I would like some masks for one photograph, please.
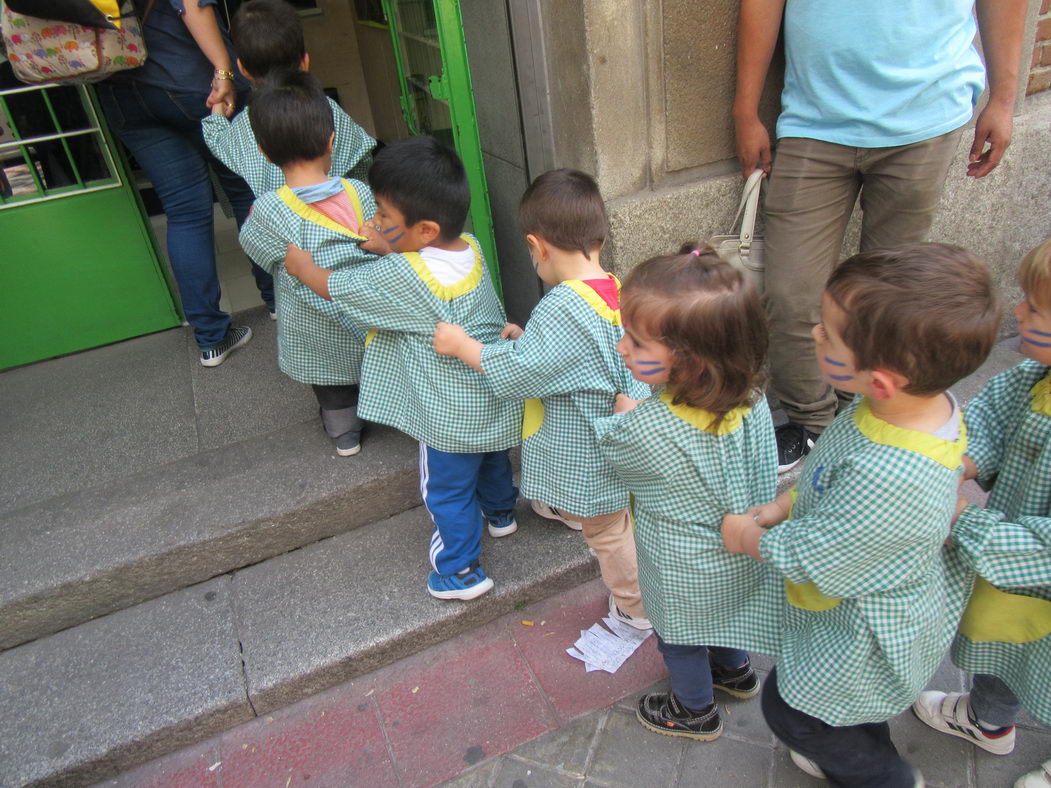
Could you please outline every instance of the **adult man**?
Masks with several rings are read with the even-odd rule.
[[[1026,0],[958,0],[741,0],[738,30],[737,87],[734,109],[737,150],[745,175],[761,166],[770,177],[766,203],[766,289],[771,332],[770,359],[773,388],[789,420],[777,430],[780,473],[798,464],[836,413],[837,396],[819,375],[811,333],[818,320],[820,292],[838,260],[847,223],[860,190],[862,211],[861,251],[925,240],[963,127],[970,120],[988,70],[989,101],[977,118],[966,174],[979,179],[995,169],[1010,141]],[[784,17],[786,69],[781,112],[777,124],[778,151],[772,167],[770,138],[758,115],[759,98]],[[973,43],[976,26],[971,7],[976,7],[985,60],[984,68]]]

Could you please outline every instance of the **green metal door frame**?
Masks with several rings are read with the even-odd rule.
[[[497,293],[503,297],[487,184],[475,110],[474,97],[459,0],[431,0],[436,21],[442,68],[442,74],[428,75],[427,89],[433,99],[447,102],[452,120],[452,133],[455,146],[464,164],[471,192],[470,218],[473,231],[485,255],[489,274]],[[401,95],[400,102],[404,118],[411,134],[423,133],[417,116],[407,75],[402,42],[399,37],[398,0],[381,0],[391,34]]]

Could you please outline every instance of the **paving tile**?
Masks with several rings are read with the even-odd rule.
[[[892,739],[902,757],[919,769],[930,786],[962,787],[970,785],[974,747],[962,739],[938,733],[919,720],[910,710],[890,720]]]
[[[586,630],[608,613],[608,592],[599,580],[579,588],[579,596],[560,596],[532,606],[530,613],[535,626],[512,628],[512,634],[561,720],[569,720],[584,712],[610,705],[625,695],[651,684],[666,674],[663,661],[656,649],[656,640],[651,636],[614,675],[601,671],[585,672],[584,664],[564,652],[579,638],[581,630]]]
[[[537,764],[530,761],[522,761],[512,757],[501,759],[492,783],[493,788],[577,788],[583,780],[578,776],[565,774],[554,768]]]
[[[588,773],[589,778],[616,786],[627,786],[631,788],[654,785],[654,775],[672,775],[676,773],[687,741],[683,738],[657,734],[642,727],[633,716],[616,709],[608,718]]]
[[[103,484],[155,465],[164,464],[198,451],[187,348],[191,343],[188,330],[178,328],[3,372],[0,377],[0,479],[0,512],[13,510],[62,494]]]
[[[520,747],[515,752],[515,756],[536,763],[549,765],[563,772],[574,774],[582,778],[585,773],[589,753],[596,734],[606,718],[605,712],[597,712],[583,716]]]
[[[362,694],[356,696],[346,695],[317,697],[266,716],[223,734],[221,747],[222,761],[221,770],[222,788],[256,788],[260,786],[306,786],[322,788],[345,788],[351,786],[366,788],[395,788],[399,783],[386,747],[374,704]]]
[[[976,788],[1011,788],[1016,780],[1025,774],[1040,767],[1043,762],[1051,758],[1051,735],[1022,730],[1017,736],[1015,750],[1009,756],[998,756],[976,749],[974,754],[976,765]]]
[[[772,747],[721,738],[713,742],[688,742],[681,772],[680,786],[752,786],[756,787],[765,786],[771,762]]]
[[[123,774],[118,778],[98,784],[97,788],[221,788],[219,773],[221,762],[218,735],[203,743],[153,761]]]
[[[489,788],[493,785],[493,781],[503,758],[497,758],[471,769],[458,777],[452,779],[441,784],[443,788]]]
[[[717,691],[715,695],[720,707],[720,711],[724,726],[724,736],[740,739],[754,744],[772,746],[774,738],[764,719],[761,708],[760,696],[745,700],[734,698]]]
[[[789,751],[780,745],[774,752],[772,772],[769,785],[775,788],[827,788],[828,784],[826,780],[818,780],[802,772],[790,759]]]
[[[400,666],[393,683],[376,691],[374,697],[379,707],[382,725],[394,755],[396,770],[405,786],[428,786],[461,773],[465,767],[515,748],[555,726],[552,716],[526,665],[506,633],[495,627],[486,627],[482,632],[460,641],[458,649],[440,649],[427,655],[427,662],[412,658]]]

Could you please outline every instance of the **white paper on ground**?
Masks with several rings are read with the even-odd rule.
[[[639,630],[607,616],[603,621],[612,631],[608,631],[597,623],[587,630],[581,632],[581,636],[567,652],[571,656],[584,662],[588,672],[598,669],[614,674],[619,668],[651,634],[653,630]]]

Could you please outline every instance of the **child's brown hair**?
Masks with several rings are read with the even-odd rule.
[[[828,280],[826,292],[845,314],[845,323],[839,332],[853,355],[858,370],[888,369],[904,376],[908,382],[902,390],[911,395],[928,396],[940,393],[976,370],[985,361],[997,337],[1001,311],[994,283],[987,267],[974,254],[953,245],[934,243],[916,243],[892,249],[865,252],[849,258],[837,267]]]
[[[1051,309],[1051,237],[1029,252],[1023,259],[1018,270],[1018,280],[1028,299],[1035,305],[1043,309]]]
[[[707,410],[721,417],[734,408],[749,404],[760,382],[768,344],[766,316],[754,285],[707,246],[684,245],[679,254],[652,258],[636,266],[625,279],[622,289],[622,314],[629,325],[639,325],[671,350],[673,358],[668,386],[673,402]]]
[[[546,172],[536,178],[525,191],[519,205],[519,222],[523,235],[533,234],[564,251],[579,251],[587,255],[603,245],[608,233],[608,220],[599,188],[593,178],[585,173],[570,169],[559,169]]]

